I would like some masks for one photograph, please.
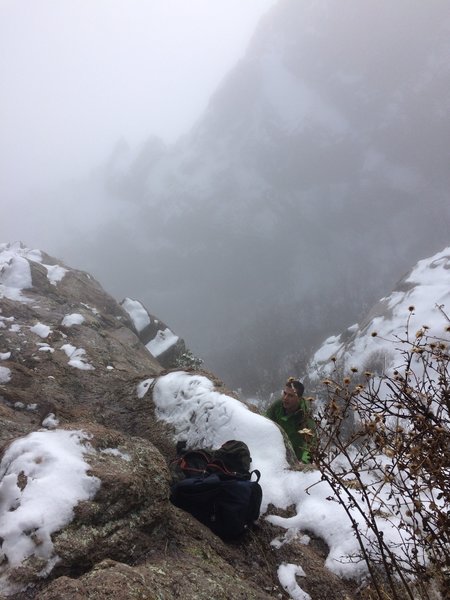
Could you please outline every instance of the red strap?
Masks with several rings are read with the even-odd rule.
[[[197,468],[191,467],[189,466],[185,458],[183,457],[182,457],[179,464],[181,469],[190,471],[195,472],[203,473],[206,470]]]

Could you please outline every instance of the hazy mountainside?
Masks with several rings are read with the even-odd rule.
[[[450,8],[446,0],[418,1],[350,0],[346,2],[281,0],[262,22],[246,54],[212,97],[209,107],[192,131],[171,148],[152,137],[141,151],[131,151],[121,144],[97,178],[106,187],[108,212],[100,231],[86,232],[77,245],[61,252],[72,261],[83,262],[116,294],[132,293],[167,319],[229,384],[250,391],[276,388],[287,373],[301,370],[311,349],[325,336],[347,326],[390,287],[413,262],[447,245],[450,222],[448,152],[450,125],[447,97],[450,86]]]

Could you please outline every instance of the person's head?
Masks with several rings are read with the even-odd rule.
[[[299,400],[302,396],[304,391],[304,387],[302,383],[298,380],[292,377],[290,377],[287,381],[284,389],[282,401],[284,407],[287,412],[293,412],[297,409]]]

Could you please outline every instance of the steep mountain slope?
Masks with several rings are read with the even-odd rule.
[[[262,22],[245,56],[214,95],[206,112],[189,135],[169,149],[153,137],[136,157],[120,148],[102,172],[115,218],[106,219],[102,232],[84,236],[82,247],[63,253],[78,262],[85,260],[111,291],[123,294],[119,272],[135,295],[162,313],[225,380],[248,391],[274,389],[289,370],[300,370],[311,348],[326,334],[341,329],[391,286],[412,262],[447,245],[450,220],[448,154],[450,123],[446,96],[450,87],[450,8],[445,0],[422,2],[375,0],[346,2],[281,0]],[[133,273],[125,267],[133,260]]]

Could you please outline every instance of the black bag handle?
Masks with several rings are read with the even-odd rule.
[[[261,475],[260,471],[256,469],[250,472],[250,480],[251,478],[251,477],[254,473],[256,476],[256,483],[258,483],[260,479]]]

